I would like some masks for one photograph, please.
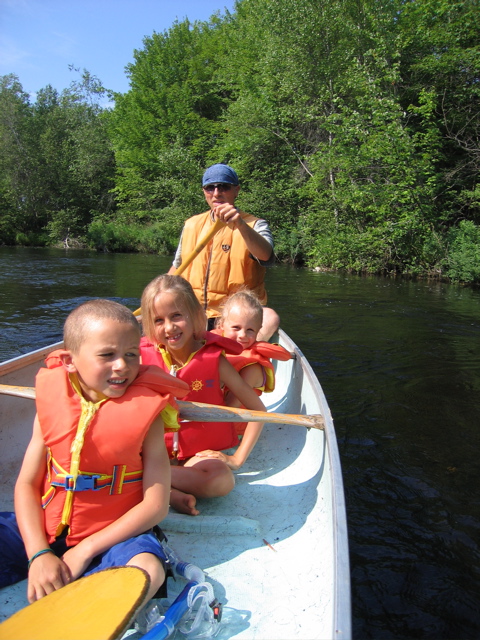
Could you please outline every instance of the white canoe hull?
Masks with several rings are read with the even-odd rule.
[[[236,487],[227,497],[199,501],[201,516],[191,517],[172,512],[161,524],[178,556],[202,568],[214,587],[216,598],[225,605],[225,623],[218,637],[270,640],[351,638],[350,583],[346,518],[340,462],[333,424],[326,400],[316,377],[303,355],[285,333],[280,332],[280,343],[298,356],[294,360],[278,363],[276,390],[262,397],[269,410],[285,413],[322,414],[326,422],[325,432],[304,427],[268,424],[248,461],[236,475]],[[31,431],[34,413],[34,401],[0,395],[0,438],[1,480],[0,511],[13,510],[13,486]],[[0,383],[33,386],[35,374],[49,348],[0,364]],[[1,621],[26,604],[25,582],[2,590]]]

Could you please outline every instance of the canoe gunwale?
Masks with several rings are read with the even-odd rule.
[[[315,394],[319,398],[325,422],[324,430],[330,465],[330,470],[332,486],[332,501],[334,525],[333,524],[335,556],[335,593],[334,630],[336,638],[351,638],[351,595],[349,554],[346,509],[343,480],[336,434],[331,414],[322,388],[309,362],[301,350],[283,330],[279,329],[280,343],[288,350],[294,353]]]
[[[27,354],[16,357],[0,363],[0,376],[6,375],[29,365],[43,360],[48,354],[57,349],[63,348],[63,341],[62,341],[38,349],[27,353]]]

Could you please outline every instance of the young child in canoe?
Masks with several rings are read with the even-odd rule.
[[[285,361],[291,359],[291,353],[280,345],[256,340],[262,324],[263,318],[263,308],[255,294],[248,290],[241,290],[229,296],[221,310],[221,314],[217,320],[214,332],[218,334],[236,341],[242,346],[242,352],[238,354],[226,353],[226,358],[240,374],[243,380],[252,387],[259,396],[264,392],[272,392],[275,387],[275,374],[272,359]],[[225,399],[227,405],[240,408],[241,404],[230,389],[226,389]],[[244,423],[236,423],[235,427],[239,435],[244,433]]]
[[[36,396],[37,410],[33,431],[15,487],[15,512],[21,540],[13,516],[10,520],[10,533],[16,530],[17,535],[10,548],[9,564],[1,558],[2,587],[28,576],[28,600],[33,602],[82,576],[113,566],[134,565],[143,569],[150,575],[151,582],[146,598],[151,598],[165,581],[165,556],[153,529],[168,513],[170,484],[170,465],[164,441],[164,426],[178,428],[176,403],[173,396],[183,396],[189,390],[186,385],[154,367],[140,366],[140,330],[136,317],[125,307],[109,300],[92,300],[79,306],[68,316],[64,328],[65,350],[52,351],[36,378]],[[9,574],[15,543],[18,575]]]
[[[241,353],[241,347],[238,343],[205,330],[206,316],[189,283],[182,276],[162,275],[154,279],[144,290],[141,303],[142,319],[145,337],[141,340],[141,357],[144,364],[156,364],[189,384],[190,390],[185,400],[225,405],[223,387],[227,386],[247,409],[264,411],[265,407],[253,389],[245,382],[224,356],[224,352]],[[238,469],[244,464],[259,438],[263,424],[251,422],[247,424],[242,442],[231,456],[221,451],[238,445],[238,439],[232,423],[213,423],[185,422],[174,436],[166,434],[167,448],[171,457],[179,461],[179,465],[172,467],[172,480],[171,505],[178,511],[197,516],[196,499],[227,495],[233,488],[235,482],[232,470]]]

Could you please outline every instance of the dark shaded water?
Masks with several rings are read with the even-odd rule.
[[[282,325],[308,357],[325,391],[335,422],[345,482],[351,563],[354,638],[391,638],[480,639],[480,291],[440,284],[327,274],[279,266],[268,271],[269,302],[282,316]],[[152,277],[167,270],[171,259],[147,256],[0,248],[0,361],[59,340],[64,316],[81,301],[93,297],[115,298],[135,310],[142,290]]]

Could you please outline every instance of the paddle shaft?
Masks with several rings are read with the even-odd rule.
[[[264,422],[280,424],[287,424],[323,430],[325,425],[323,415],[311,415],[291,414],[257,411],[196,402],[182,401],[177,401],[180,410],[179,414],[181,420],[206,422]],[[35,399],[35,388],[0,384],[0,394],[32,399]]]
[[[212,238],[214,237],[221,227],[223,227],[225,223],[221,220],[217,219],[214,224],[207,233],[197,244],[191,253],[183,260],[181,265],[178,267],[174,273],[174,275],[181,275],[183,272],[197,256],[205,247]],[[141,314],[141,310],[140,308],[133,312],[136,317]]]
[[[208,243],[225,224],[222,220],[217,219],[214,224],[208,232],[197,244],[191,253],[183,260],[181,265],[175,271],[174,275],[181,275],[184,271],[196,257],[205,247]]]

